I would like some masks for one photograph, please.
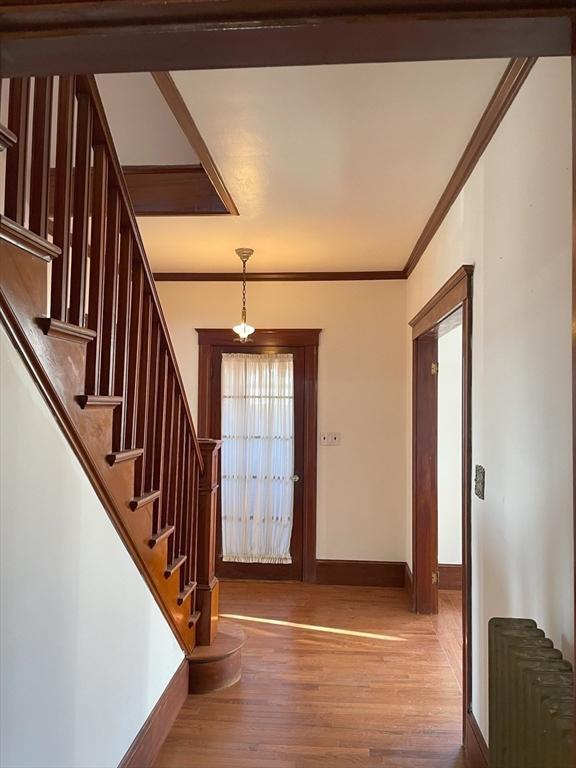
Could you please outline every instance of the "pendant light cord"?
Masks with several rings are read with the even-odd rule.
[[[243,276],[242,299],[242,318],[245,323],[246,319],[246,262],[247,261],[243,260]]]

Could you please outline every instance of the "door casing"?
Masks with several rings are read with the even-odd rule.
[[[220,373],[221,355],[223,351],[262,353],[275,351],[292,352],[301,371],[301,410],[302,435],[297,437],[300,442],[297,469],[301,479],[295,488],[302,506],[301,544],[297,541],[299,561],[298,574],[282,577],[277,566],[269,567],[264,564],[250,564],[248,570],[235,563],[223,563],[219,554],[217,562],[217,575],[222,577],[267,579],[294,578],[307,582],[314,582],[316,577],[316,505],[317,483],[317,394],[319,329],[259,329],[251,337],[253,341],[245,345],[235,342],[236,334],[230,329],[196,329],[198,333],[199,349],[198,430],[199,436],[220,437]],[[218,553],[222,550],[219,539]]]
[[[431,364],[437,361],[437,336],[440,323],[460,308],[462,309],[462,570],[463,706],[463,727],[465,733],[467,715],[471,708],[471,675],[472,671],[471,626],[471,442],[472,309],[473,266],[465,265],[458,270],[410,322],[413,342],[412,475],[413,609],[419,613],[436,613],[438,609],[438,586],[432,583],[432,572],[437,570],[437,433],[438,426],[437,393],[437,377],[431,373]]]

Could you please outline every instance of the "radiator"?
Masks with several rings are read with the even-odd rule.
[[[492,618],[489,623],[489,739],[491,768],[574,768],[574,686],[572,666],[531,619]]]

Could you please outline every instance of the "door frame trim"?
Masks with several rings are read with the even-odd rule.
[[[471,572],[471,484],[472,462],[471,392],[472,376],[472,327],[473,265],[462,265],[410,322],[414,348],[427,335],[437,333],[438,326],[446,317],[462,307],[462,527],[462,627],[463,649],[463,733],[465,733],[466,719],[472,703]],[[413,457],[412,513],[413,558],[416,554],[415,539],[418,528],[420,489],[415,472],[418,444],[415,410],[417,375],[413,375],[412,439]],[[418,595],[427,564],[421,564],[420,569],[414,560],[413,565],[414,585],[413,589],[414,611],[418,604]],[[437,425],[437,409],[434,419]]]
[[[306,468],[303,479],[302,562],[302,581],[314,583],[316,576],[317,453],[318,375],[318,348],[321,329],[258,329],[251,337],[253,346],[269,348],[280,347],[291,347],[304,349],[304,434],[303,463]],[[198,435],[202,437],[214,437],[212,423],[213,404],[212,399],[212,376],[215,351],[217,347],[233,344],[237,336],[231,329],[215,329],[197,328],[199,352],[198,418],[197,423]],[[242,346],[238,345],[238,351],[242,352]]]

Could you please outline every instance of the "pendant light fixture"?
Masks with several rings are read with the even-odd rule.
[[[233,327],[233,331],[238,335],[238,339],[234,340],[241,343],[245,343],[252,340],[248,338],[255,330],[255,328],[246,323],[246,263],[253,253],[253,249],[247,248],[237,248],[235,252],[242,262],[242,300],[241,323]]]

